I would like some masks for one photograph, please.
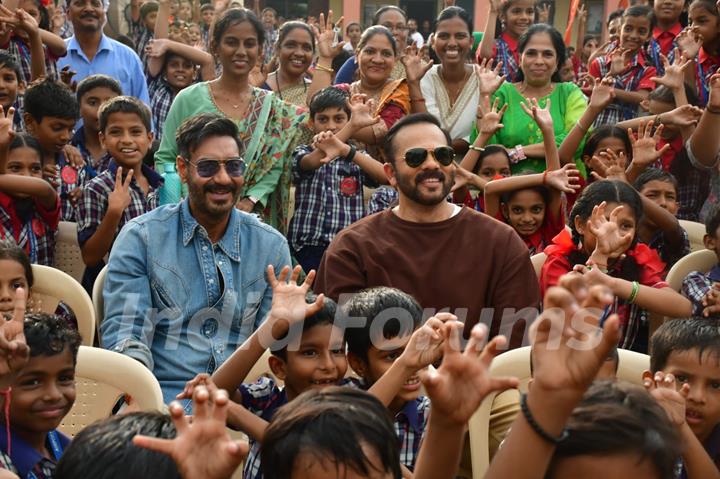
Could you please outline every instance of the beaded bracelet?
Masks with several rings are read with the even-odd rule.
[[[526,420],[531,427],[541,438],[550,443],[556,445],[565,440],[566,440],[569,435],[567,429],[563,429],[562,433],[557,437],[550,434],[541,427],[534,418],[527,403],[527,394],[521,394],[520,399],[521,410]]]

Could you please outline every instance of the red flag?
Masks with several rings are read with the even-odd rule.
[[[565,32],[564,39],[565,44],[569,46],[571,39],[571,32],[572,28],[580,2],[580,0],[572,0],[571,3],[569,13],[568,24]]]

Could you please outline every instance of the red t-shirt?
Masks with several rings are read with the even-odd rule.
[[[529,249],[530,256],[544,251],[545,247],[551,244],[553,239],[564,229],[565,225],[561,212],[552,213],[547,211],[542,224],[536,232],[529,236],[525,237],[519,235]],[[498,211],[494,218],[502,222],[507,223],[507,219],[503,216],[502,211]]]

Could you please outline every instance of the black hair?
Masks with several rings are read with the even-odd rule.
[[[4,239],[0,239],[0,260],[8,260],[17,262],[22,266],[28,288],[31,288],[34,282],[34,277],[30,260],[27,254],[15,241],[12,237],[9,237]]]
[[[437,30],[437,25],[442,21],[449,20],[455,18],[459,18],[466,23],[469,32],[472,38],[473,26],[473,20],[469,14],[466,10],[460,7],[456,6],[449,6],[442,10],[436,19],[435,24],[435,30]]]
[[[362,32],[362,26],[357,22],[351,22],[346,26],[345,31],[346,35],[348,34],[349,30],[352,26],[357,26]]]
[[[713,238],[717,238],[717,231],[720,226],[720,206],[716,206],[711,209],[705,220],[706,234]]]
[[[582,47],[583,45],[583,47],[589,42],[592,40],[594,40],[598,41],[599,39],[597,35],[590,34],[586,34],[583,39]]]
[[[176,141],[178,150],[178,154],[188,161],[190,160],[192,152],[207,139],[214,137],[229,137],[233,138],[237,145],[241,155],[243,151],[243,146],[239,139],[239,134],[236,123],[222,115],[214,113],[203,113],[188,118],[179,126],[176,132]]]
[[[675,100],[672,90],[663,85],[659,85],[649,93],[648,100],[653,100],[677,106]],[[700,106],[699,98],[694,88],[686,83],[683,83],[685,92],[687,98],[688,104],[695,106]]]
[[[578,406],[574,409],[565,426],[568,435],[567,439],[559,442],[552,458],[546,477],[553,478],[554,470],[560,460],[580,456],[592,456],[597,457],[637,453],[642,460],[649,460],[653,465],[659,479],[673,479],[675,475],[675,468],[682,451],[679,435],[663,409],[642,387],[621,381],[610,381],[604,380],[593,383]]]
[[[648,19],[650,23],[649,31],[651,32],[656,25],[657,21],[652,8],[646,5],[633,5],[624,10],[623,15],[623,24],[625,18],[630,17],[644,17]]]
[[[96,74],[87,77],[80,81],[77,86],[76,93],[77,101],[81,102],[84,95],[94,88],[106,88],[114,92],[119,96],[123,94],[121,85],[118,81],[111,77],[103,74]]]
[[[303,334],[317,326],[328,325],[333,325],[335,320],[337,305],[332,299],[325,297],[322,308],[317,312],[305,318],[302,324],[302,332]],[[270,347],[271,354],[284,360],[287,360],[287,346],[281,347]],[[313,293],[307,293],[306,300],[309,304],[314,302],[318,297]],[[287,337],[278,339],[281,340],[286,340]],[[291,330],[288,334],[292,334]]]
[[[201,5],[200,10],[201,13],[207,10],[210,10],[215,11],[215,8],[213,4],[211,3],[205,3]]]
[[[541,196],[543,202],[546,207],[548,206],[551,200],[551,196],[550,191],[547,186],[541,185],[531,187],[515,189],[510,191],[506,191],[500,195],[500,202],[507,205],[516,195],[522,191],[528,190],[533,191],[537,193]],[[535,174],[535,171],[524,171],[512,176]]]
[[[301,29],[305,31],[310,35],[313,52],[314,53],[316,49],[315,45],[316,41],[315,35],[313,31],[308,24],[303,22],[297,21],[287,21],[279,28],[277,37],[276,48],[280,47],[288,34],[296,29]]]
[[[353,53],[347,50],[343,49],[333,58],[331,64],[331,68],[335,71],[339,71],[340,69],[349,58],[353,57]]]
[[[22,148],[24,147],[32,149],[38,154],[41,163],[44,167],[45,161],[43,152],[42,147],[38,139],[27,133],[21,132],[15,134],[13,139],[12,139],[8,148],[8,152],[18,148]]]
[[[587,139],[581,154],[581,158],[585,161],[585,158],[590,159],[595,153],[601,141],[607,138],[616,138],[622,141],[628,155],[631,155],[632,151],[632,144],[628,135],[627,130],[613,125],[602,125],[594,130]]]
[[[323,89],[314,94],[309,106],[310,117],[313,119],[316,114],[330,108],[341,108],[345,111],[349,118],[351,114],[351,111],[348,105],[349,93],[346,91],[333,86],[323,88]]]
[[[136,50],[136,46],[134,41],[128,36],[126,35],[121,34],[117,36],[116,40],[121,43],[133,50]]]
[[[20,66],[16,58],[12,55],[6,50],[0,48],[0,66],[11,70],[15,72],[17,82],[20,83],[23,81],[23,78]]]
[[[261,463],[264,477],[276,479],[290,479],[299,458],[304,455],[312,457],[327,467],[334,467],[339,475],[341,465],[366,477],[374,470],[366,450],[372,450],[376,455],[385,472],[391,472],[393,479],[400,479],[402,475],[400,465],[399,444],[389,412],[378,399],[366,392],[351,388],[333,387],[305,391],[289,404],[279,408],[266,430],[261,447]]]
[[[83,477],[98,479],[116,479],[150,477],[154,479],[181,479],[180,474],[174,461],[170,456],[134,445],[132,440],[137,434],[164,439],[173,439],[176,435],[176,429],[170,417],[159,412],[133,412],[126,414],[120,414],[95,422],[81,430],[67,447],[58,463],[53,478],[58,479],[73,479]]]
[[[624,9],[617,9],[612,12],[608,15],[607,24],[608,25],[613,21],[618,18],[622,17],[624,13]]]
[[[511,164],[511,160],[509,155],[505,147],[501,145],[486,145],[480,153],[474,169],[473,168],[473,173],[477,174],[482,169],[482,165],[485,159],[490,156],[496,154],[500,153],[504,155],[508,162],[508,169]]]
[[[140,8],[140,18],[144,20],[147,15],[151,13],[159,11],[159,3],[151,0],[143,4]]]
[[[407,15],[405,11],[401,8],[395,5],[384,5],[379,8],[375,13],[372,20],[373,25],[379,25],[380,17],[385,13],[389,11],[396,11],[401,14],[407,22]]]
[[[382,148],[384,153],[384,157],[386,161],[394,165],[395,161],[395,152],[393,143],[399,131],[406,127],[423,123],[434,125],[445,135],[447,145],[450,145],[452,140],[448,132],[443,129],[438,119],[433,115],[429,113],[416,113],[405,116],[395,123],[388,131],[384,139]]]
[[[720,16],[716,2],[709,0],[695,0],[690,3],[688,8],[688,12],[694,7],[701,7],[708,11],[712,15],[717,17]]]
[[[643,189],[648,182],[653,181],[663,181],[672,184],[677,194],[678,183],[675,177],[670,173],[658,168],[648,168],[637,177],[633,185],[635,189],[639,192]]]
[[[399,47],[396,42],[396,41],[391,32],[391,31],[384,26],[380,25],[375,25],[366,29],[363,33],[357,47],[358,51],[362,50],[369,40],[370,41],[375,35],[383,35],[387,38],[391,45],[394,55],[397,56]]]
[[[270,7],[266,7],[262,9],[261,14],[261,15],[267,12],[272,12],[275,17],[279,16],[278,15],[277,12],[274,8]]]
[[[28,88],[24,96],[24,112],[30,115],[35,121],[39,123],[46,117],[77,120],[79,116],[79,105],[73,92],[62,83],[46,77],[33,82]]]
[[[125,113],[137,115],[141,120],[147,132],[151,132],[151,113],[148,107],[141,101],[135,97],[127,96],[118,96],[111,99],[101,105],[98,112],[99,120],[99,131],[104,132],[107,127],[110,116],[115,113]]]
[[[653,334],[650,341],[650,368],[653,373],[663,370],[667,365],[668,359],[672,352],[697,350],[699,362],[706,351],[711,353],[720,365],[720,328],[716,320],[704,318],[691,318],[689,319],[676,319],[664,322]]]
[[[544,33],[548,34],[550,38],[556,53],[557,63],[557,70],[553,73],[551,81],[559,83],[561,79],[559,75],[559,71],[561,67],[565,62],[567,58],[565,43],[562,36],[558,30],[551,26],[543,23],[532,24],[528,29],[520,38],[518,44],[518,52],[522,55],[529,42],[534,35]],[[519,81],[523,81],[524,75],[521,69],[518,69],[518,77]]]
[[[361,291],[355,294],[342,308],[343,315],[349,318],[361,318],[365,321],[362,327],[347,328],[345,332],[345,338],[349,351],[367,363],[369,349],[377,340],[408,336],[421,325],[423,317],[423,310],[417,301],[410,295],[395,288],[387,287],[376,287]],[[382,332],[382,338],[372,338],[371,334],[374,321],[383,321]]]
[[[250,23],[256,32],[258,44],[261,49],[265,39],[265,31],[261,22],[251,10],[244,8],[231,8],[222,13],[215,21],[211,34],[213,48],[216,49],[221,43],[222,37],[229,28],[234,25],[246,21]]]
[[[68,322],[62,318],[54,314],[40,313],[29,313],[25,314],[24,331],[26,341],[29,348],[31,357],[42,356],[54,356],[60,354],[68,347],[75,363],[80,344],[82,340],[77,330],[69,326]]]

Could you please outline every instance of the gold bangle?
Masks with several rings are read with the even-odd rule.
[[[474,151],[481,152],[485,151],[485,149],[481,147],[476,146],[472,144],[468,146],[469,149]]]
[[[315,67],[316,69],[317,70],[322,71],[330,73],[334,73],[334,71],[332,68],[326,67],[322,65],[318,64],[317,63]]]

